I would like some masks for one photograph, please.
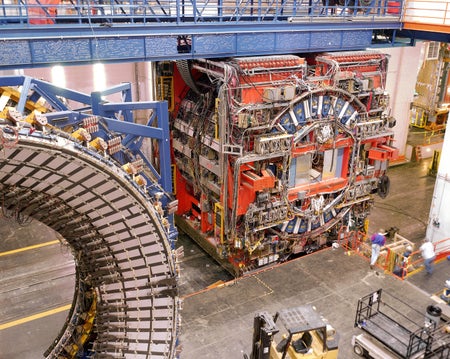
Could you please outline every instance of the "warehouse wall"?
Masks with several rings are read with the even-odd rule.
[[[151,65],[148,63],[122,63],[118,64],[103,64],[105,77],[102,82],[102,66],[95,65],[69,66],[64,67],[65,81],[65,87],[85,93],[90,93],[96,90],[101,90],[126,82],[132,83],[133,97],[136,100],[146,101],[151,99],[151,92],[149,92],[149,78],[147,68]],[[35,69],[25,69],[23,72],[25,75],[46,80],[57,84],[58,79],[52,78],[52,68],[37,68]],[[107,98],[111,101],[119,101],[121,98]]]
[[[450,238],[450,212],[447,208],[450,200],[450,131],[447,130],[445,134],[444,141],[441,153],[438,171],[436,176],[436,180],[432,202],[430,207],[429,220],[426,234],[426,238],[434,242],[438,242]],[[448,251],[448,241],[437,246],[437,251]]]
[[[415,47],[407,47],[385,48],[379,50],[390,55],[390,59],[387,80],[386,89],[391,96],[391,100],[392,116],[396,119],[397,123],[393,129],[395,133],[395,145],[399,150],[400,155],[405,155],[409,124],[409,114],[410,104],[413,100],[417,76],[422,59],[422,53],[423,43],[419,42]]]

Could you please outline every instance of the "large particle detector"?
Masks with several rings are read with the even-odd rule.
[[[60,234],[71,247],[76,265],[76,292],[65,326],[43,356],[50,358],[73,358],[85,355],[100,358],[173,358],[177,349],[177,339],[179,324],[179,303],[176,279],[176,254],[173,246],[177,233],[173,225],[173,212],[176,208],[176,202],[171,195],[170,166],[162,157],[168,152],[167,135],[167,104],[158,102],[134,103],[128,101],[113,104],[100,98],[113,92],[121,94],[123,99],[129,99],[130,86],[125,84],[103,94],[87,95],[66,89],[58,88],[46,82],[26,77],[0,77],[0,195],[2,211],[22,223],[35,218]],[[149,114],[148,124],[143,125],[134,124],[133,111],[137,109],[146,109]],[[156,146],[159,152],[150,159],[144,152]],[[145,141],[154,141],[154,146],[146,145]]]

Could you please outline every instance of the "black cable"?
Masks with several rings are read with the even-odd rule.
[[[415,217],[399,209],[395,206],[390,204],[382,204],[375,202],[374,208],[375,207],[381,207],[385,206],[385,208],[388,208],[393,211],[397,213],[401,214],[410,218],[416,220],[421,223],[425,226],[427,225],[427,223],[417,217]]]
[[[390,186],[390,180],[388,176],[384,175],[380,177],[378,183],[378,193],[381,198],[386,198],[389,192]]]

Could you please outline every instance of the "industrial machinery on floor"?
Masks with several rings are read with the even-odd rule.
[[[398,152],[393,145],[393,133],[390,129],[396,122],[389,114],[389,95],[385,90],[388,59],[386,55],[372,51],[315,54],[306,58],[292,55],[169,62],[159,62],[157,69],[158,99],[166,99],[171,110],[171,136],[176,196],[178,200],[176,224],[233,273],[239,275],[253,269],[316,250],[335,242],[340,226],[361,229],[373,203],[373,195],[387,196],[390,182],[386,174],[389,160],[395,158]]]
[[[296,358],[323,359],[337,359],[338,355],[338,345],[339,337],[334,328],[322,317],[311,304],[302,306],[280,310],[273,318],[266,312],[259,313],[255,316],[254,321],[253,341],[252,350],[250,357],[245,354],[244,359],[283,359],[288,358],[292,359]],[[280,332],[280,328],[276,324],[279,319],[285,332]],[[280,340],[276,342],[275,336],[281,336]]]
[[[444,131],[446,127],[449,110],[448,105],[450,98],[447,89],[449,85],[449,66],[450,52],[447,44],[431,41],[426,43],[424,58],[418,73],[416,87],[415,86],[416,94],[414,100],[411,104],[410,109],[410,122],[412,126],[422,128],[431,131]]]
[[[173,213],[176,209],[176,200],[172,197],[168,136],[167,104],[162,102],[131,102],[131,84],[123,84],[114,88],[88,95],[67,89],[59,88],[47,82],[22,76],[0,78],[0,208],[2,216],[26,225],[34,218],[60,234],[71,248],[76,265],[76,282],[73,302],[64,326],[43,356],[50,358],[174,358],[177,351],[177,340],[180,324],[175,241],[177,233],[173,224]],[[148,112],[147,124],[142,125],[135,123],[137,110]],[[148,156],[151,140],[158,144],[158,155]],[[113,95],[118,95],[122,102],[107,101]]]
[[[399,298],[394,297],[381,289],[359,299],[355,319],[355,327],[360,327],[364,333],[353,336],[352,343],[355,354],[362,357],[380,359],[427,359],[435,358],[446,359],[450,358],[450,336],[448,332],[448,318],[444,319],[441,309],[436,305],[430,305],[422,312],[410,306]]]
[[[442,293],[440,296],[440,297],[443,301],[449,305],[450,305],[450,279],[449,279],[447,280],[446,280],[444,288],[442,291]]]

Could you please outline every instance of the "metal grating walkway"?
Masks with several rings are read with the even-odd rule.
[[[249,0],[234,2],[227,0],[195,1],[185,0],[93,1],[78,0],[64,1],[51,5],[49,0],[34,2],[11,4],[5,1],[0,4],[0,28],[3,50],[0,56],[0,65],[2,69],[46,66],[52,64],[85,64],[97,61],[110,62],[129,62],[175,59],[210,58],[329,51],[356,50],[379,46],[411,45],[410,40],[396,39],[396,32],[401,30],[402,2],[378,2],[374,0],[295,0],[275,1]]]

